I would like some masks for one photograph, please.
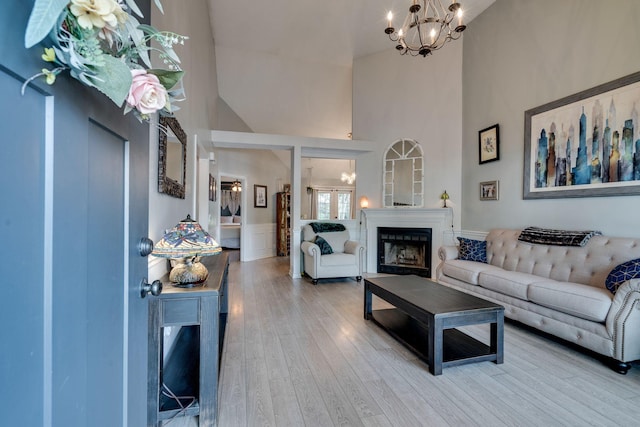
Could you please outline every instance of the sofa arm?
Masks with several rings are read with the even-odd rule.
[[[611,307],[606,319],[606,328],[613,341],[613,358],[622,362],[626,362],[640,359],[640,279],[631,279],[620,286],[614,296]]]
[[[459,258],[458,257],[458,247],[456,246],[441,246],[438,250],[438,254],[439,258],[441,261],[445,261],[455,259]]]
[[[313,257],[322,255],[319,246],[314,243],[307,241],[303,241],[300,247],[302,252],[306,255]]]
[[[364,250],[364,247],[360,242],[356,241],[349,240],[345,242],[344,248],[344,252],[346,253],[353,254],[357,254],[360,250],[360,252]]]

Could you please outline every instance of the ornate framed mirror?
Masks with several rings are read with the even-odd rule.
[[[187,137],[178,120],[174,117],[161,116],[159,123],[160,128],[159,133],[158,177],[158,191],[173,197],[185,199],[186,170],[187,148]]]
[[[423,178],[424,174],[423,165],[423,155],[421,147],[416,141],[408,139],[401,139],[394,142],[387,150],[384,155],[383,176],[383,203],[384,207],[423,207]]]

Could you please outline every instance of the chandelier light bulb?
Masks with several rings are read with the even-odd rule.
[[[443,0],[411,0],[407,17],[397,30],[392,25],[393,12],[389,11],[387,15],[387,26],[384,31],[392,41],[396,42],[396,49],[403,55],[408,53],[412,56],[421,55],[425,57],[442,48],[447,42],[459,39],[466,27],[463,22],[463,13],[461,5],[457,0],[453,0],[448,6],[443,6]]]

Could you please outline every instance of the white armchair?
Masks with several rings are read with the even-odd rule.
[[[304,272],[312,279],[312,283],[316,285],[319,279],[328,278],[355,277],[358,282],[362,279],[364,248],[359,242],[351,240],[347,230],[337,231],[314,232],[312,226],[308,224],[303,227],[302,233],[303,241],[301,245],[304,261]]]

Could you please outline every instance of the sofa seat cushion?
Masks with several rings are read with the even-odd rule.
[[[350,237],[348,231],[344,230],[344,231],[329,232],[325,232],[317,233],[317,236],[321,237],[329,244],[333,251],[333,253],[344,253],[344,247],[345,243]]]
[[[528,285],[527,298],[532,302],[565,313],[588,320],[604,323],[612,302],[612,294],[606,289],[576,283],[552,281],[544,281]]]
[[[533,283],[548,281],[548,279],[526,273],[498,269],[496,270],[484,271],[480,273],[478,280],[478,284],[482,287],[513,297],[524,300],[528,300],[528,286]]]
[[[324,267],[330,267],[350,265],[353,266],[357,264],[357,260],[355,255],[351,254],[343,253],[332,253],[334,254],[324,255],[320,257],[320,265]]]
[[[478,278],[480,273],[484,271],[499,271],[503,269],[484,263],[480,262],[459,260],[449,260],[442,264],[442,273],[445,275],[464,282],[474,285],[478,285]]]

